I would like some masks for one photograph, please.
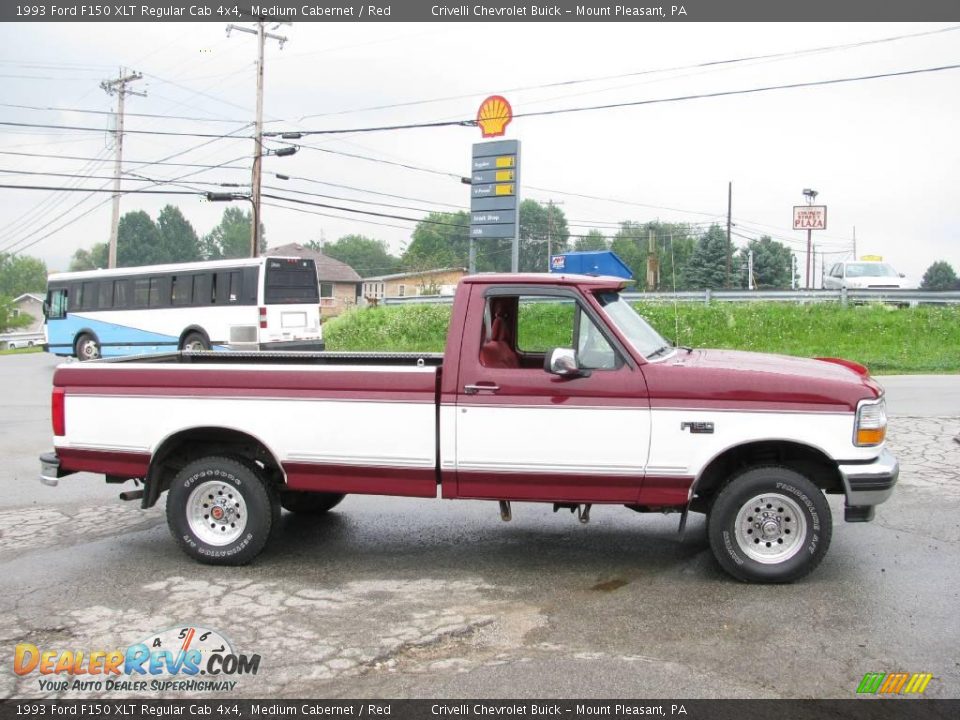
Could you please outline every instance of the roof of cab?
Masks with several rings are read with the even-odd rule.
[[[610,276],[599,276],[576,274],[548,273],[491,273],[471,275],[464,277],[461,282],[475,284],[505,284],[526,285],[537,284],[579,286],[588,286],[594,288],[600,288],[621,289],[631,282],[625,278]]]

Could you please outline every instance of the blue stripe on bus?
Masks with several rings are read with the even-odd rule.
[[[93,332],[100,344],[102,357],[114,357],[165,352],[179,349],[179,336],[172,336],[99,320],[78,314],[69,314],[65,319],[47,320],[47,328],[49,351],[58,355],[73,355],[75,338],[84,331]],[[229,349],[222,345],[213,345],[212,350],[226,351]]]

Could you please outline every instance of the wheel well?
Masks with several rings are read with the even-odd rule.
[[[183,330],[179,338],[178,347],[182,348],[186,337],[191,334],[198,334],[204,337],[209,345],[210,344],[210,340],[209,336],[204,329],[198,326],[189,326]]]
[[[154,454],[145,481],[145,491],[142,504],[143,508],[153,507],[163,492],[167,490],[176,474],[189,463],[200,458],[213,455],[221,455],[235,457],[253,466],[270,483],[281,488],[285,481],[282,469],[278,461],[265,445],[253,436],[231,429],[212,427],[200,427],[182,431],[166,438]]]
[[[804,475],[819,488],[828,493],[843,493],[843,483],[836,463],[820,450],[803,444],[787,441],[759,441],[730,448],[712,460],[694,483],[690,509],[700,512],[707,510],[716,494],[733,474],[748,467],[761,464],[776,464],[786,466]]]

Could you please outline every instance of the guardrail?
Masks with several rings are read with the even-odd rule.
[[[927,304],[944,305],[960,305],[960,291],[890,290],[867,289],[845,290],[708,290],[661,292],[623,292],[622,297],[629,301],[672,302],[676,300],[682,302],[699,302],[708,305],[712,302],[791,302],[803,304],[814,302],[837,302],[842,305],[862,303],[880,303],[911,306]],[[428,304],[452,304],[453,296],[410,296],[404,297],[384,298],[381,302],[387,305]]]

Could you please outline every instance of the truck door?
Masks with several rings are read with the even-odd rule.
[[[515,287],[487,288],[481,303],[472,300],[463,340],[457,391],[455,459],[458,497],[552,501],[632,503],[638,497],[649,449],[650,411],[644,378],[600,316],[573,288],[535,287],[520,291]],[[546,351],[558,347],[575,349],[582,377],[564,378],[544,371]]]

